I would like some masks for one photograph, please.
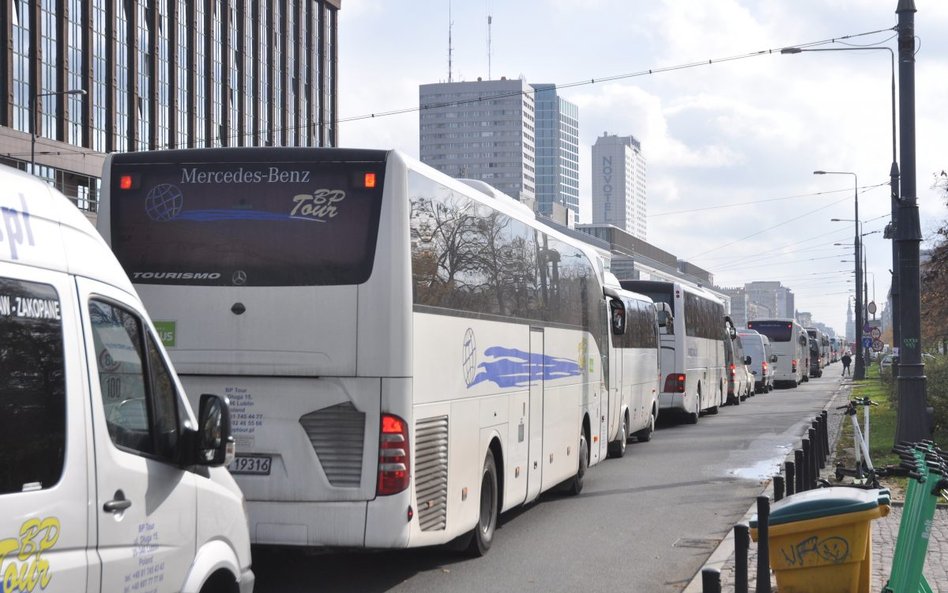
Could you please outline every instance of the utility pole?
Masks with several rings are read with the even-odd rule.
[[[896,239],[898,243],[901,305],[898,312],[900,317],[901,342],[897,344],[899,351],[898,397],[896,443],[904,441],[912,442],[931,438],[931,428],[927,407],[926,380],[921,355],[921,331],[919,249],[921,236],[916,185],[915,119],[915,43],[914,22],[916,9],[914,0],[899,0],[896,12],[898,16],[899,90],[901,178],[901,188]]]

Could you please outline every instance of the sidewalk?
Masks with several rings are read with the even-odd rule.
[[[887,517],[872,521],[872,544],[873,552],[871,593],[880,593],[888,580],[897,537],[902,510],[901,502],[893,505]],[[948,508],[939,507],[936,511],[931,532],[924,574],[933,591],[948,593]],[[721,574],[721,592],[734,593],[734,537],[732,528],[703,566],[717,568]],[[835,447],[845,415],[834,407],[837,400],[844,401],[850,393],[849,382],[844,382],[835,396],[827,405],[829,434],[831,454],[823,471],[823,477],[832,480]],[[748,591],[756,592],[757,556],[757,543],[751,542],[748,557]],[[682,593],[702,593],[701,574],[700,569]],[[752,505],[740,522],[747,523],[756,515],[756,505]],[[761,494],[773,498],[772,482],[768,482]],[[776,581],[771,574],[771,585],[776,592]]]

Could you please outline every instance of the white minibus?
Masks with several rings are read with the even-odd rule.
[[[747,329],[752,329],[763,335],[767,336],[771,344],[772,352],[776,357],[776,361],[772,364],[775,387],[783,386],[796,387],[802,382],[807,381],[809,376],[809,358],[808,335],[802,326],[795,319],[768,319],[747,321]]]
[[[208,394],[200,396],[199,415],[195,418],[154,327],[126,275],[94,227],[64,196],[34,176],[0,166],[0,510],[0,572],[3,592],[52,592],[249,593],[254,586],[248,529],[241,493],[224,465],[233,448],[226,399]]]

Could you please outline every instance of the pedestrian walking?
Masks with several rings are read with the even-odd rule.
[[[850,356],[849,352],[846,352],[841,359],[843,366],[842,376],[850,376],[850,365],[852,361],[852,357]]]

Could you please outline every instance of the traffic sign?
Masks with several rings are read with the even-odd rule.
[[[873,342],[873,338],[867,336],[862,338],[862,344],[864,348],[869,348],[872,346]]]
[[[863,332],[867,333],[871,331],[872,326],[867,322],[864,324],[863,331]]]
[[[876,302],[872,301],[867,305],[867,309],[870,314],[874,315],[877,311],[877,307]]]
[[[879,339],[874,339],[872,342],[872,350],[876,352],[880,352],[882,351],[884,347],[884,343]]]
[[[877,327],[873,327],[870,332],[870,336],[875,339],[877,339],[881,337],[881,329]]]

